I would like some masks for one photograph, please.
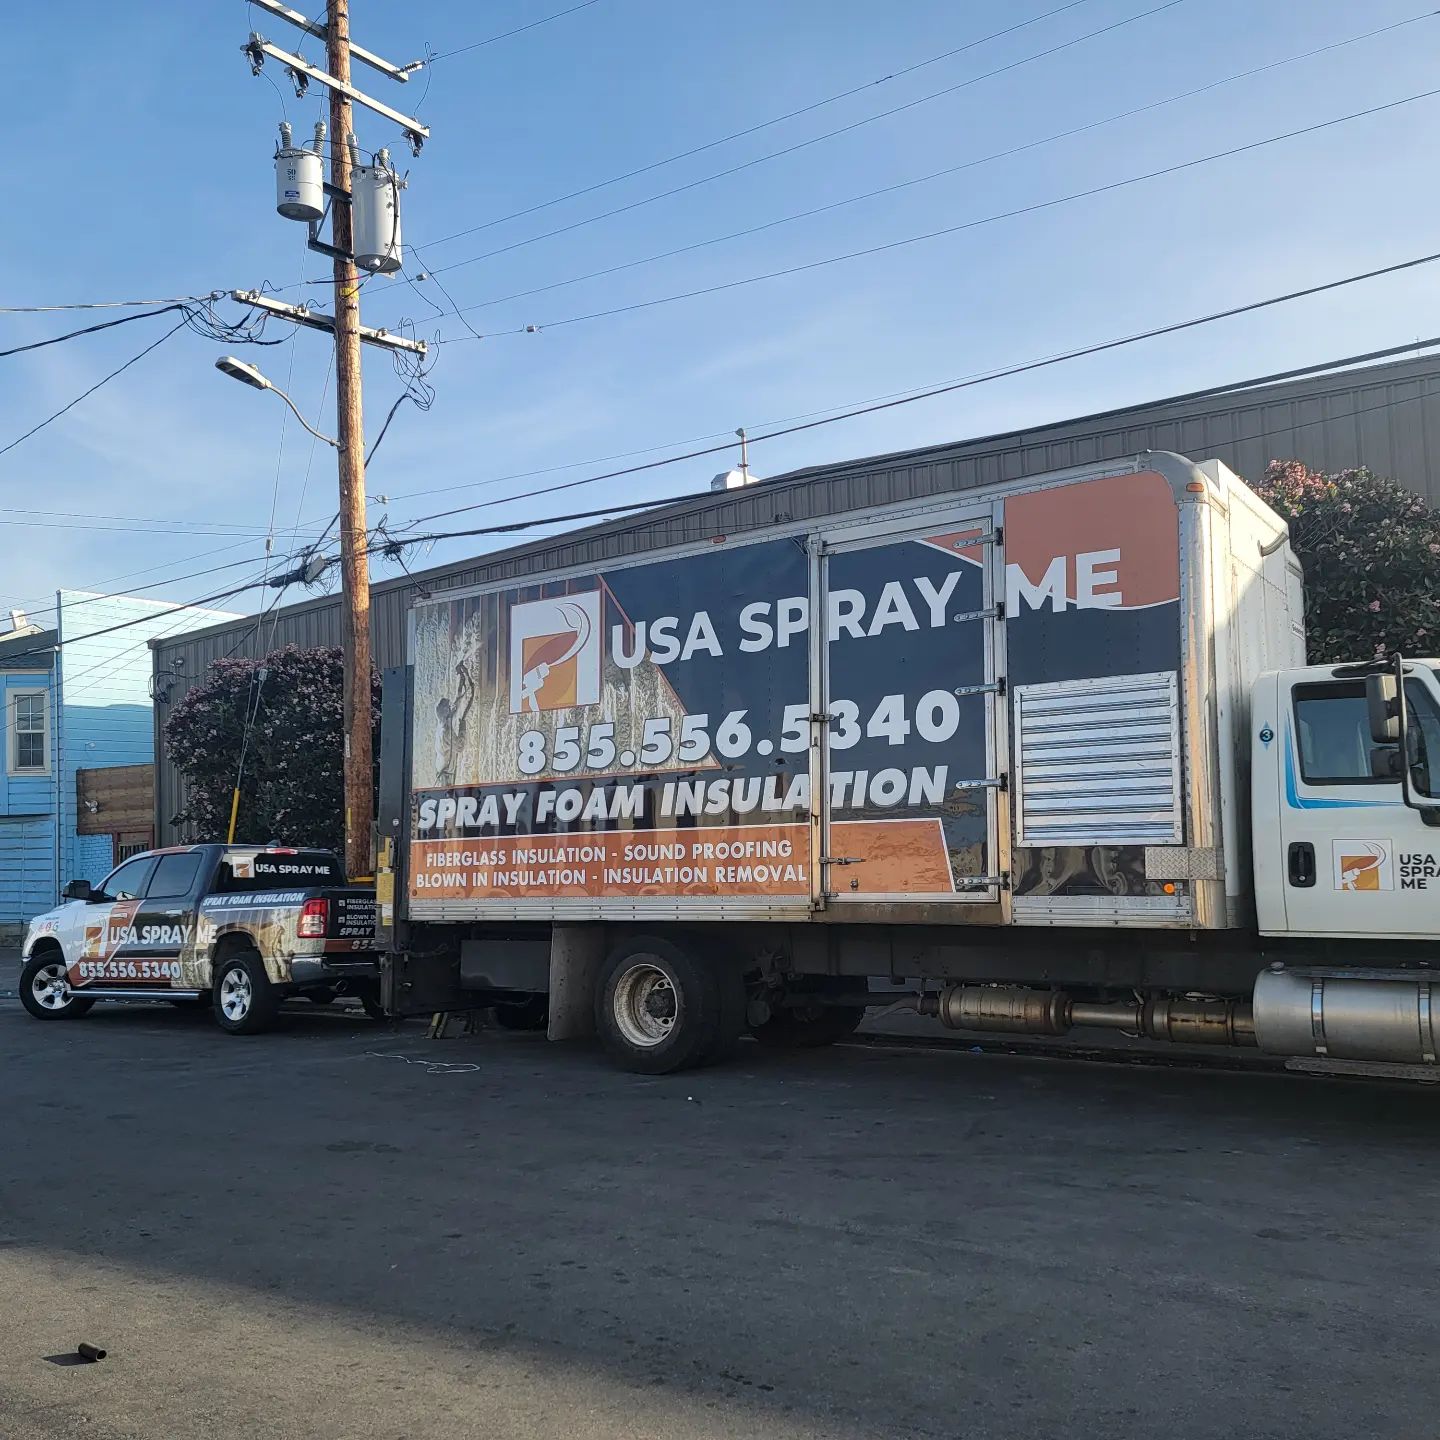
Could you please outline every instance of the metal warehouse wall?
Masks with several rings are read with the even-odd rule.
[[[372,590],[372,633],[375,665],[380,669],[404,662],[407,610],[417,582],[432,591],[524,576],[573,565],[594,564],[716,534],[739,534],[784,519],[811,518],[940,494],[1155,449],[1175,451],[1197,461],[1217,457],[1242,476],[1258,477],[1272,458],[1297,458],[1327,471],[1363,463],[1402,482],[1440,506],[1440,357],[1428,357],[1189,400],[1137,406],[999,435],[790,472],[756,486],[650,512],[643,518],[611,522],[375,585]],[[152,642],[156,690],[156,843],[185,838],[172,819],[186,809],[185,786],[164,752],[162,726],[172,704],[199,682],[215,659],[288,645],[331,646],[340,644],[338,599],[326,597],[282,608],[265,619],[262,645],[254,618]]]

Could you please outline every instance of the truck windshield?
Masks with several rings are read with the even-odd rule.
[[[345,884],[346,878],[337,858],[325,852],[276,852],[226,856],[219,867],[215,889],[221,893],[266,890],[290,886],[313,886]]]

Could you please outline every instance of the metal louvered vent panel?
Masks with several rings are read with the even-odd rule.
[[[1029,847],[1080,845],[1155,845],[1181,842],[1183,834],[1177,677],[1171,672],[1016,687],[1015,698],[1016,843]]]

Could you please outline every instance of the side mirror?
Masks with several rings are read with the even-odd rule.
[[[96,896],[90,881],[83,879],[74,879],[67,883],[62,893],[66,900],[90,901]]]
[[[1393,671],[1367,675],[1365,679],[1365,691],[1371,740],[1377,745],[1394,745],[1399,741],[1401,726],[1399,692],[1397,676]]]

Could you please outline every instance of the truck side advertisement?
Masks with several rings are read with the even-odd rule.
[[[803,901],[811,894],[810,560],[802,536],[747,544],[418,607],[415,618],[414,840],[409,888],[416,899],[747,895]],[[955,873],[981,873],[986,830],[984,793],[958,792],[954,781],[984,773],[985,717],[978,698],[954,693],[983,678],[985,637],[980,619],[953,625],[952,616],[982,609],[979,553],[938,536],[850,551],[833,556],[825,621],[831,664],[830,784],[833,844],[866,868],[865,889],[953,892]]]
[[[826,721],[811,723],[811,557],[803,535],[734,544],[559,579],[423,602],[413,612],[412,838],[408,893],[416,901],[748,897],[803,906],[815,886],[811,738],[823,737],[827,791],[825,892],[835,896],[984,897],[994,881],[998,776],[996,638],[1001,619],[989,576],[1003,573],[1005,618],[1024,616],[1022,664],[1053,664],[1058,651],[1073,674],[1125,672],[1131,625],[1159,623],[1165,657],[1174,666],[1175,505],[1161,476],[1132,474],[1011,498],[1006,550],[1022,563],[993,567],[991,507],[946,514],[898,533],[826,537],[822,609]],[[1142,519],[1150,494],[1169,512],[1158,536]],[[1096,540],[1123,533],[1126,553]],[[1135,607],[1123,594],[1125,576],[1138,585]]]

